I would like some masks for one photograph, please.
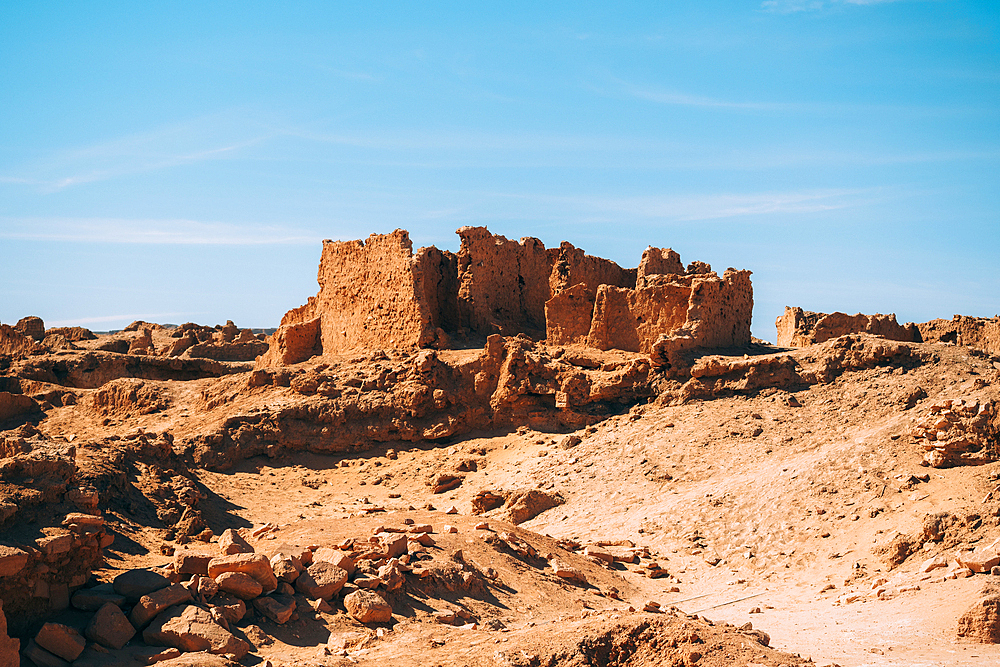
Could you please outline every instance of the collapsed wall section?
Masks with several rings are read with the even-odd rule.
[[[1000,355],[1000,315],[992,318],[983,318],[955,315],[951,320],[937,319],[917,325],[922,340],[927,342],[938,341],[976,348],[993,355]]]
[[[842,312],[824,313],[805,311],[800,307],[786,307],[784,313],[776,319],[777,345],[781,347],[803,347],[853,333],[866,333],[901,342],[921,342],[923,339],[916,325],[910,323],[899,325],[894,314],[882,314],[868,315],[862,314],[848,315]]]

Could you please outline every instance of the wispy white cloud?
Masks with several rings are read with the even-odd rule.
[[[311,244],[320,242],[319,236],[287,227],[252,225],[186,220],[95,218],[0,218],[0,238],[16,240],[140,244],[211,245],[256,245]]]
[[[765,0],[760,4],[763,10],[776,13],[793,13],[818,10],[837,5],[851,5],[862,6],[893,3],[903,1],[915,1],[913,0]]]
[[[213,160],[234,158],[246,149],[274,136],[274,130],[243,118],[237,113],[221,113],[186,122],[160,127],[147,132],[136,133],[85,146],[58,151],[20,167],[16,173],[0,174],[0,183],[19,184],[38,188],[44,192],[53,192],[83,184],[115,179],[130,175]]]
[[[564,203],[570,204],[578,210],[588,210],[598,217],[612,216],[619,219],[623,216],[634,218],[682,222],[705,221],[728,218],[796,213],[811,213],[855,207],[867,202],[877,194],[873,189],[823,189],[785,192],[747,193],[729,193],[705,195],[650,196],[640,197],[580,197],[564,198]]]
[[[626,84],[624,87],[627,94],[635,98],[670,105],[726,109],[763,110],[787,110],[801,105],[766,102],[740,101],[733,101],[689,94],[676,91],[664,90],[655,88],[634,86]]]

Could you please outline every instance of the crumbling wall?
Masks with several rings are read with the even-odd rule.
[[[1000,317],[983,318],[955,315],[952,320],[936,319],[917,325],[922,341],[929,342],[947,342],[979,349],[993,355],[1000,355]]]
[[[588,255],[581,249],[574,247],[571,243],[563,241],[557,249],[549,249],[550,266],[549,283],[550,295],[557,295],[562,291],[579,284],[584,284],[594,293],[600,285],[611,285],[619,287],[634,288],[636,284],[636,269],[624,269],[614,262],[603,258]]]
[[[589,285],[581,282],[560,291],[549,299],[545,305],[545,315],[547,331],[547,342],[554,345],[577,344],[586,344],[591,327],[595,307],[596,293]]]
[[[0,324],[0,355],[8,356],[16,359],[31,355],[44,354],[46,351],[45,347],[41,345],[29,336],[6,324]]]
[[[318,277],[320,292],[303,306],[286,313],[280,329],[271,337],[269,350],[257,362],[258,369],[301,362],[316,354],[331,355],[352,351],[418,347],[443,349],[471,342],[479,343],[495,333],[511,336],[522,334],[554,344],[583,344],[598,348],[650,353],[657,339],[683,329],[693,347],[735,346],[750,343],[749,325],[752,295],[748,271],[719,278],[706,263],[693,262],[685,272],[678,253],[670,249],[646,248],[639,269],[626,269],[609,260],[594,257],[566,242],[548,251],[538,239],[528,237],[515,241],[489,232],[485,227],[464,227],[458,230],[462,248],[455,254],[430,247],[413,254],[410,239],[403,230],[358,241],[341,242],[325,241]]]
[[[429,340],[428,323],[430,318],[424,311],[425,303],[417,292],[411,240],[405,230],[396,230],[390,234],[373,234],[365,241],[324,241],[318,281],[320,285],[316,306],[320,319],[320,345],[325,354],[341,353],[356,349],[377,349],[425,345]]]
[[[647,277],[662,275],[681,275],[685,272],[678,253],[669,248],[661,249],[650,246],[643,253],[637,272],[637,287],[645,286]]]
[[[459,279],[458,304],[461,325],[471,334],[488,335],[495,333],[513,335],[523,332],[538,338],[545,337],[545,303],[550,296],[549,279],[551,268],[549,256],[540,240],[528,236],[517,242],[491,233],[484,227],[462,227],[457,232],[461,238],[461,247],[458,257],[458,275]]]
[[[868,315],[862,314],[848,315],[839,311],[830,314],[805,311],[798,307],[786,307],[783,315],[776,319],[777,345],[783,347],[803,347],[853,333],[867,333],[902,342],[919,342],[923,340],[916,326],[912,323],[899,325],[894,314],[882,314]]]

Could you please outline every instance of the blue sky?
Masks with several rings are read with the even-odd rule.
[[[457,227],[480,223],[507,237],[536,236],[549,246],[565,241],[632,267],[647,245],[673,247],[686,260],[751,269],[755,288],[754,335],[774,340],[774,320],[788,304],[819,311],[896,312],[901,321],[1000,313],[1000,3],[993,1],[708,0],[703,2],[579,3],[277,3],[3,3],[0,7],[0,244],[0,323],[38,314],[50,325],[81,324],[99,331],[137,320],[271,326],[315,291],[321,238],[350,239],[403,227],[415,243],[457,250]]]

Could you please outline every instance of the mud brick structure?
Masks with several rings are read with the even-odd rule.
[[[868,315],[862,314],[848,315],[842,312],[824,313],[805,311],[800,307],[786,307],[784,313],[776,319],[777,345],[781,347],[804,347],[849,334],[858,333],[866,333],[879,336],[891,340],[907,342],[922,342],[921,333],[914,323],[898,324],[895,314],[882,314]]]
[[[283,317],[280,329],[271,337],[269,350],[257,362],[258,368],[297,363],[318,355],[335,355],[365,350],[413,348],[448,348],[482,344],[490,334],[524,335],[555,345],[579,344],[603,350],[614,349],[664,356],[678,349],[732,347],[749,344],[753,294],[748,271],[727,270],[721,278],[706,263],[694,262],[685,270],[677,253],[670,249],[647,248],[637,269],[626,269],[609,260],[591,256],[567,242],[547,250],[540,240],[528,237],[515,241],[489,232],[485,227],[463,227],[457,231],[462,241],[458,254],[429,247],[414,251],[406,230],[371,235],[366,241],[324,241],[318,275],[319,293]]]

